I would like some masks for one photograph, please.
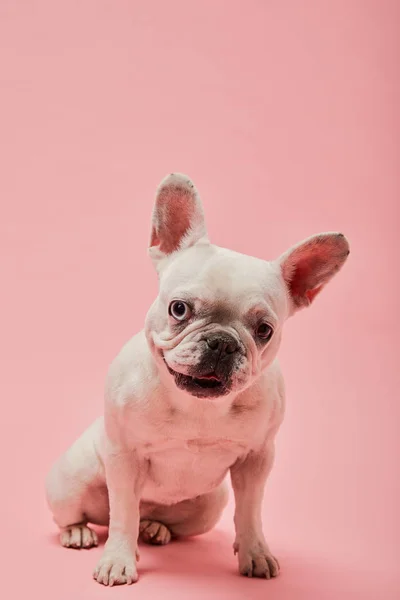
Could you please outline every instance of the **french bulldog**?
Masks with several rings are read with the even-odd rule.
[[[108,525],[108,539],[93,575],[95,580],[103,585],[130,584],[137,581],[138,539],[153,544],[166,544],[175,537],[200,535],[212,529],[218,521],[228,500],[227,477],[229,472],[235,500],[234,522],[236,535],[233,546],[242,576],[268,578],[278,576],[279,566],[264,537],[262,523],[262,506],[264,487],[274,461],[274,440],[284,417],[285,397],[283,378],[276,358],[285,321],[298,310],[309,305],[344,263],[349,253],[349,243],[341,233],[322,233],[306,239],[271,262],[248,256],[211,244],[207,236],[202,204],[196,187],[186,175],[172,173],[162,181],[156,193],[149,252],[159,277],[159,294],[147,314],[144,329],[127,343],[110,366],[106,382],[104,416],[95,421],[53,466],[46,480],[47,499],[60,533],[60,543],[67,548],[89,548],[98,544],[96,533],[88,524]]]

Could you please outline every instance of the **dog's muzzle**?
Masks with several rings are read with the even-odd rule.
[[[167,365],[169,372],[174,376],[177,387],[184,390],[197,397],[210,398],[215,398],[228,394],[230,391],[232,375],[240,348],[237,340],[231,335],[225,332],[213,332],[204,337],[204,347],[201,358],[198,364],[192,367],[190,374],[183,374],[173,370]]]

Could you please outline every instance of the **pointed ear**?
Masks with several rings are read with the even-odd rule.
[[[309,238],[290,249],[279,259],[282,275],[287,287],[295,310],[310,305],[316,296],[328,282],[339,270],[350,253],[348,241],[342,233],[323,233]]]
[[[207,241],[207,236],[202,205],[197,189],[189,178],[183,174],[175,173],[166,177],[158,187],[152,217],[152,226],[149,253],[155,263],[178,250],[190,247],[201,241]]]

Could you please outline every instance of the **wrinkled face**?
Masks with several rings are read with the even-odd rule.
[[[151,331],[154,351],[177,387],[198,398],[215,398],[239,391],[249,385],[275,357],[280,341],[282,324],[288,314],[287,298],[281,276],[275,265],[213,246],[190,248],[178,254],[165,269],[160,279],[160,295],[149,314],[146,328]]]
[[[148,313],[145,330],[148,342],[162,374],[171,384],[193,396],[213,399],[237,392],[250,385],[273,360],[278,350],[284,321],[297,310],[310,304],[325,285],[343,265],[349,253],[347,239],[341,233],[323,233],[311,237],[293,247],[272,263],[213,246],[208,240],[201,201],[194,185],[186,175],[171,174],[162,181],[158,189],[153,213],[151,238],[149,251],[160,277],[160,294]]]

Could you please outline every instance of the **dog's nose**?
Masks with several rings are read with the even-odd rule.
[[[217,332],[209,335],[206,339],[207,344],[210,349],[216,353],[222,355],[232,354],[237,351],[239,347],[238,343],[234,337],[226,333]]]

